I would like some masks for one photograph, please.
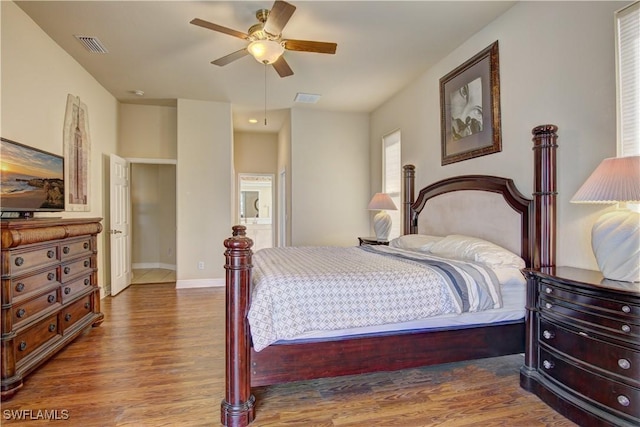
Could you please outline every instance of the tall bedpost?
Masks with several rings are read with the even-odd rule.
[[[247,316],[250,295],[251,265],[253,241],[245,235],[246,226],[233,226],[233,236],[225,240],[226,274],[226,335],[225,374],[226,386],[225,397],[221,404],[221,423],[227,427],[244,427],[253,421],[255,414],[255,397],[251,394],[250,381],[250,345]]]
[[[534,146],[534,190],[533,194],[534,204],[534,218],[533,222],[535,229],[533,233],[533,252],[531,268],[537,269],[545,267],[555,267],[556,258],[556,205],[557,189],[556,174],[557,126],[550,124],[535,127],[532,131]]]
[[[543,125],[535,127],[532,131],[533,137],[534,164],[533,219],[531,223],[533,228],[530,232],[531,261],[529,267],[531,269],[551,268],[555,267],[556,236],[556,199],[557,195],[556,180],[556,173],[557,125]],[[525,362],[521,369],[520,382],[522,387],[528,390],[532,388],[531,379],[535,374],[538,364],[538,354],[537,341],[539,324],[535,321],[535,313],[539,294],[539,290],[530,270],[524,270],[527,283],[525,322]]]
[[[403,167],[404,186],[403,201],[403,234],[415,234],[416,232],[417,224],[413,224],[413,213],[411,207],[414,201],[415,175],[415,166],[410,164]]]

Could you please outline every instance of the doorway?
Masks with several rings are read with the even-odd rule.
[[[131,165],[131,207],[132,241],[131,258],[132,284],[176,282],[176,164],[156,163],[151,159],[143,162],[132,160]]]
[[[238,209],[239,223],[246,226],[246,235],[253,240],[254,244],[252,249],[256,251],[263,248],[273,247],[274,236],[273,223],[273,208],[274,204],[273,195],[273,186],[274,176],[271,174],[251,174],[243,173],[238,175],[238,198],[239,204]]]

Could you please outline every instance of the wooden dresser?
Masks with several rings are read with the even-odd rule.
[[[61,219],[40,218],[24,220],[1,220],[1,251],[2,272],[1,307],[2,319],[1,352],[1,400],[9,399],[23,384],[24,377],[68,344],[88,327],[100,325],[104,317],[100,311],[100,297],[97,279],[97,235],[102,229],[101,218]]]
[[[521,387],[532,392],[560,413],[582,426],[640,426],[640,284],[604,280],[599,272],[563,267],[541,270],[524,270],[527,277],[527,335],[525,361],[520,377]]]

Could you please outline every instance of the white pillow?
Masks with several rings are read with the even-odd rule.
[[[478,262],[483,264],[491,268],[502,267],[510,267],[519,269],[525,267],[525,262],[522,258],[510,251],[495,244],[479,238],[461,235],[449,235],[432,245],[430,251],[434,254],[442,257],[453,258]]]
[[[437,242],[444,238],[440,236],[436,236],[416,234],[407,234],[394,239],[389,242],[389,246],[396,248],[422,252],[429,252],[430,248]]]

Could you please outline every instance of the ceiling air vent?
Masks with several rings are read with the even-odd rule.
[[[89,52],[96,53],[108,53],[108,51],[97,38],[88,36],[74,35],[74,36]]]
[[[316,103],[320,99],[321,95],[315,94],[301,93],[297,93],[296,97],[295,97],[294,101],[300,103],[308,103],[312,104]]]

